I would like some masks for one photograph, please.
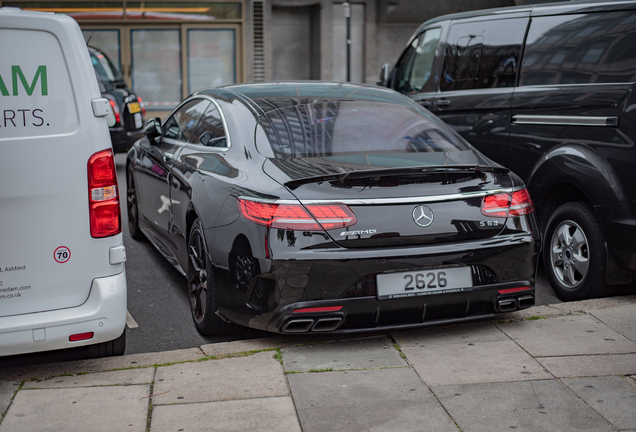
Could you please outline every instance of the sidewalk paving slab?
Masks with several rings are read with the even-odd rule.
[[[169,351],[158,353],[150,353],[127,355],[115,357],[100,358],[57,363],[53,363],[30,366],[15,367],[0,369],[0,381],[10,380],[17,381],[29,380],[35,378],[41,379],[64,374],[72,374],[102,372],[116,369],[120,369],[149,366],[156,364],[161,364],[197,360],[206,356],[198,347],[189,349]]]
[[[551,373],[555,376],[560,378],[569,377],[581,377],[636,374],[636,354],[609,354],[606,355],[572,356],[550,357],[545,357],[537,358],[538,362]]]
[[[303,432],[314,432],[399,431],[403,432],[428,430],[438,432],[457,432],[457,427],[411,368],[396,368],[392,369],[357,370],[351,371],[287,374]]]
[[[242,399],[290,395],[281,365],[274,357],[275,352],[267,351],[248,356],[179,364],[168,366],[158,367],[156,375],[152,401],[153,405],[180,403],[207,402],[235,399]]]
[[[0,432],[48,432],[71,431],[110,432],[114,431],[141,432],[146,431],[147,424],[148,398],[151,385],[134,385],[130,386],[117,386],[81,388],[23,390],[17,394],[0,426]]]
[[[387,336],[378,338],[342,341],[324,344],[299,346],[281,349],[285,371],[304,372],[312,370],[343,370],[394,367],[408,367],[406,361],[402,359],[398,351],[394,348],[394,344]]]
[[[582,378],[564,379],[563,383],[619,430],[632,429],[636,428],[636,386],[626,380],[634,381],[630,378],[623,378],[615,376],[607,377]]]
[[[431,387],[432,391],[456,422],[463,432],[475,432],[546,431],[573,432],[588,431],[609,432],[614,430],[606,420],[574,395],[562,384],[555,380],[543,380],[539,381],[469,384]]]
[[[8,408],[14,396],[14,393],[19,389],[20,383],[15,381],[4,381],[0,383],[0,415],[5,412]]]
[[[269,398],[200,403],[157,406],[153,408],[150,432],[157,432],[196,431],[243,432],[248,431],[271,432],[301,432],[301,430],[291,397],[284,396]]]
[[[401,347],[429,347],[442,345],[463,344],[482,342],[493,342],[510,340],[494,323],[472,323],[445,327],[424,328],[393,333],[393,337]]]
[[[24,383],[23,389],[29,389],[85,387],[112,385],[123,385],[146,384],[152,383],[155,373],[155,369],[151,367],[146,368],[133,369],[68,376],[60,376],[38,381],[28,381]]]
[[[554,356],[602,354],[636,353],[636,344],[593,317],[588,315],[560,317],[531,321],[498,324],[499,328],[532,355],[544,357]]]
[[[636,342],[636,305],[593,311],[589,313],[624,336],[634,342]]]
[[[541,365],[514,342],[509,340],[503,341],[481,342],[445,345],[430,347],[406,347],[402,348],[409,361],[427,385],[432,386],[457,384],[480,383],[548,379],[553,377],[545,371]]]

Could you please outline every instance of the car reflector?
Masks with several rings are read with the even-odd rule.
[[[324,307],[304,308],[295,310],[291,313],[308,313],[329,312],[334,312],[339,311],[344,307],[342,306],[331,306],[329,307]]]
[[[94,334],[93,332],[84,332],[86,333],[81,333],[72,335],[69,337],[69,341],[73,342],[77,341],[86,340],[93,338]]]
[[[532,287],[527,286],[525,287],[521,287],[506,289],[498,290],[498,293],[501,294],[507,294],[521,292],[525,291],[532,290]]]
[[[482,200],[481,211],[483,215],[491,217],[502,217],[502,218],[519,216],[527,214],[534,210],[534,206],[529,194],[526,189],[523,189],[509,194],[506,193],[487,196]]]
[[[237,202],[240,213],[245,218],[258,224],[277,229],[311,231],[327,230],[346,227],[356,223],[356,218],[352,211],[346,205],[338,204],[304,206],[300,204],[280,204],[239,198]]]

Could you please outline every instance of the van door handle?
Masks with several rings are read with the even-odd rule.
[[[450,100],[442,99],[437,101],[437,105],[441,107],[442,106],[448,106],[452,103],[451,102]]]
[[[419,101],[418,101],[420,105],[424,107],[428,107],[430,106],[430,102],[429,102],[425,100],[421,100]]]
[[[170,153],[164,153],[163,158],[164,162],[169,162],[173,160],[174,158],[174,154]]]

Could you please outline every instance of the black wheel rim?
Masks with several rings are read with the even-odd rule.
[[[131,233],[135,231],[137,218],[137,204],[136,193],[134,184],[134,180],[132,170],[129,169],[127,172],[127,207],[128,223],[129,229]]]
[[[236,277],[239,284],[247,285],[251,282],[254,277],[255,266],[252,256],[238,255],[236,258]]]
[[[553,232],[550,244],[550,252],[551,270],[561,284],[567,288],[572,289],[577,288],[583,281],[588,272],[589,266],[589,247],[587,238],[582,228],[572,220],[567,220],[560,223]]]
[[[201,323],[205,317],[206,311],[208,288],[208,272],[206,264],[204,241],[202,234],[199,228],[195,228],[192,232],[190,237],[188,251],[189,258],[188,267],[188,274],[189,292],[192,312],[194,319],[197,323]]]

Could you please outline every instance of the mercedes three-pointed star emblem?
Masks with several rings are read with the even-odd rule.
[[[423,227],[427,227],[432,224],[434,216],[432,211],[429,207],[424,205],[421,205],[414,208],[413,213],[413,219],[417,225]]]

